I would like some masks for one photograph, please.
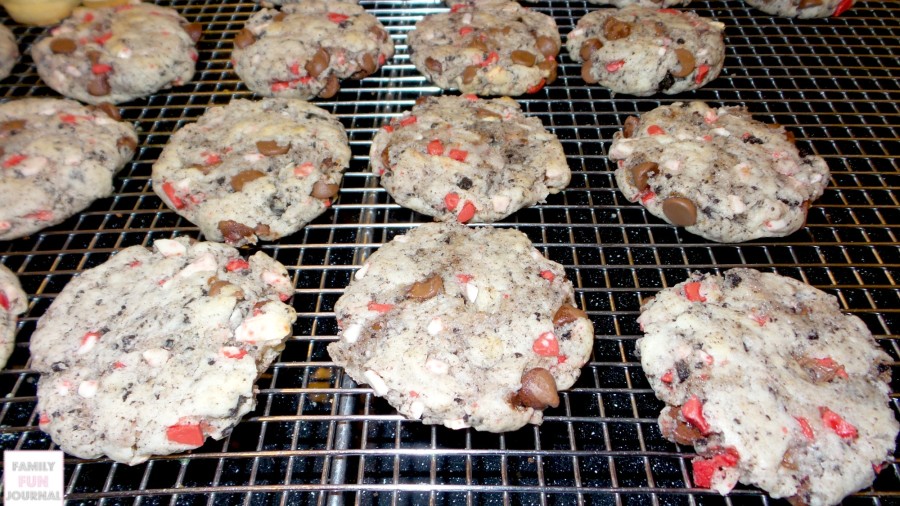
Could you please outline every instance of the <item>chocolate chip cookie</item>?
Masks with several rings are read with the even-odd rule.
[[[856,0],[745,0],[747,4],[769,14],[788,17],[807,18],[837,17],[851,8],[856,2]]]
[[[18,279],[8,268],[0,264],[0,369],[4,368],[14,349],[15,344],[16,324],[17,316],[27,310],[27,296],[22,289]]]

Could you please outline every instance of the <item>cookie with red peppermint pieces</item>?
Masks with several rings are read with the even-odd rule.
[[[16,39],[12,32],[4,25],[0,24],[0,80],[7,77],[18,60],[20,55]]]
[[[588,0],[589,3],[603,5],[611,5],[617,8],[623,8],[632,5],[636,5],[651,8],[666,8],[680,6],[685,6],[690,4],[691,0]]]
[[[744,107],[712,108],[701,102],[677,103],[661,106],[638,117],[627,117],[622,131],[615,133],[608,158],[618,164],[615,174],[619,189],[629,201],[641,203],[652,214],[707,239],[720,242],[740,242],[763,237],[783,237],[804,226],[810,203],[822,195],[829,179],[829,168],[821,157],[813,155],[801,156],[796,146],[793,133],[778,125],[768,125],[753,119]]]
[[[155,455],[164,455],[200,447],[207,437],[222,439],[255,405],[255,380],[279,354],[296,318],[295,310],[285,303],[293,293],[293,284],[284,266],[260,251],[245,260],[233,246],[182,238],[155,240],[152,249],[139,246],[126,248],[101,265],[85,271],[68,283],[38,322],[30,342],[32,365],[41,375],[37,390],[40,425],[65,452],[84,459],[104,456],[133,466]]]
[[[95,200],[111,194],[113,177],[134,155],[137,144],[136,132],[131,124],[120,121],[118,110],[109,104],[87,107],[73,101],[47,98],[25,98],[0,104],[0,196],[0,241],[19,238],[61,222],[87,207]]]
[[[25,312],[27,308],[27,297],[14,273],[0,263],[0,369],[4,368],[15,347],[15,339],[17,315]]]
[[[644,372],[657,397],[667,404],[659,416],[660,431],[669,441],[694,446],[698,456],[692,460],[694,486],[727,493],[739,482],[766,490],[773,498],[786,497],[794,505],[827,506],[837,504],[847,495],[870,485],[885,462],[891,462],[899,427],[889,403],[890,358],[877,344],[864,322],[855,316],[842,314],[836,298],[795,279],[741,267],[720,275],[693,273],[687,281],[663,290],[642,305],[638,321],[645,335],[635,345]]]
[[[471,228],[455,223],[428,223],[394,239],[369,256],[334,307],[339,327],[339,340],[327,346],[330,356],[358,382],[365,383],[405,416],[429,424],[440,424],[453,429],[471,427],[477,430],[499,432],[515,430],[529,423],[541,424],[544,409],[560,404],[559,392],[572,386],[589,358],[593,342],[593,326],[586,313],[576,307],[573,287],[561,265],[542,256],[523,233],[511,229]]]
[[[78,8],[59,25],[49,29],[33,46],[31,51],[39,75],[48,86],[63,95],[89,104],[120,103],[151,95],[159,90],[181,85],[191,80],[194,75],[198,53],[195,47],[202,33],[202,25],[190,23],[173,9],[132,0],[125,5],[97,8]]]
[[[337,94],[343,79],[362,79],[378,71],[394,54],[393,42],[381,22],[356,3],[311,0],[296,4],[283,5],[280,10],[264,8],[249,18],[244,27],[235,35],[232,61],[235,71],[247,86],[258,95],[310,99],[315,97],[332,98]]]
[[[572,59],[583,64],[581,71],[582,79],[589,84],[598,84],[614,92],[640,96],[649,96],[658,93],[675,94],[700,88],[717,77],[722,69],[725,53],[723,34],[724,24],[701,17],[692,12],[632,5],[621,9],[598,9],[583,16],[567,37],[566,46]]]
[[[263,240],[270,241],[292,234],[326,210],[337,196],[344,170],[349,164],[351,153],[346,133],[340,122],[327,111],[298,99],[270,98],[259,101],[236,99],[226,106],[209,108],[197,121],[177,131],[170,139],[152,169],[153,188],[167,206],[199,226],[206,238],[238,246]]]
[[[857,0],[744,0],[747,4],[771,15],[787,17],[808,18],[814,18],[835,17],[839,16],[851,8]]]
[[[520,209],[543,201],[550,194],[558,193],[568,185],[571,175],[561,143],[554,134],[547,132],[539,119],[525,116],[516,102],[509,98],[485,100],[470,96],[423,97],[411,110],[376,132],[370,150],[370,169],[381,178],[381,185],[402,205],[442,221],[477,222],[492,222],[500,220]]]
[[[433,83],[444,89],[458,89],[465,94],[514,96],[535,93],[557,78],[557,57],[561,43],[555,20],[549,16],[523,7],[515,2],[476,2],[474,6],[459,4],[447,12],[428,15],[418,22],[408,37],[412,61],[418,70]]]

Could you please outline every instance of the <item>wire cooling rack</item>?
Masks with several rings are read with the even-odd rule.
[[[397,56],[376,74],[359,82],[347,81],[334,99],[315,102],[338,116],[348,130],[354,156],[334,207],[298,233],[260,248],[287,266],[297,286],[293,304],[300,315],[284,353],[259,381],[258,407],[224,441],[211,441],[192,453],[157,458],[137,466],[67,458],[65,466],[66,494],[71,503],[128,504],[461,504],[755,505],[776,502],[757,490],[739,485],[728,498],[690,486],[690,450],[662,439],[655,420],[662,404],[655,399],[634,354],[640,300],[685,279],[691,270],[716,271],[745,265],[798,278],[837,296],[844,310],[863,319],[892,359],[900,358],[900,213],[898,207],[900,133],[900,2],[864,1],[837,19],[797,20],[767,16],[738,1],[695,1],[690,8],[726,23],[727,55],[723,75],[702,90],[669,97],[635,98],[584,85],[577,64],[562,54],[557,82],[518,101],[561,139],[574,175],[570,187],[543,204],[517,213],[499,225],[519,228],[550,258],[563,264],[596,328],[594,352],[575,387],[561,395],[561,406],[547,411],[544,424],[501,435],[456,431],[405,420],[367,388],[354,385],[330,360],[325,347],[337,334],[332,307],[356,269],[374,249],[427,218],[396,206],[367,171],[369,142],[376,128],[412,106],[417,96],[439,94],[411,65],[405,36],[420,17],[444,8],[433,1],[362,1],[386,26],[397,47]],[[618,194],[606,154],[613,134],[627,117],[673,101],[697,99],[716,105],[745,104],[757,119],[787,125],[796,135],[801,149],[825,157],[832,172],[831,185],[810,210],[807,227],[790,236],[735,245],[711,243],[657,220]],[[0,379],[0,449],[54,449],[51,440],[37,428],[35,388],[38,375],[30,368],[28,341],[37,321],[69,279],[125,247],[177,235],[199,236],[198,229],[166,208],[150,189],[151,166],[173,131],[195,120],[207,107],[251,95],[230,69],[231,39],[258,5],[247,1],[160,0],[204,27],[195,81],[123,106],[123,116],[140,128],[140,151],[115,181],[115,193],[62,224],[20,240],[0,242],[0,261],[17,273],[31,301],[18,327],[16,349]],[[900,505],[900,475],[894,460],[871,487],[845,500],[846,505]],[[0,99],[56,95],[41,83],[28,55],[0,85]],[[555,18],[564,36],[593,5],[568,0],[529,4]],[[24,51],[43,31],[7,21]],[[894,391],[900,377],[893,362]]]

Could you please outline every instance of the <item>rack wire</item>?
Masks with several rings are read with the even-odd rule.
[[[727,498],[691,486],[689,461],[693,452],[663,439],[655,422],[660,409],[634,354],[640,300],[685,279],[692,270],[717,271],[744,265],[795,277],[838,296],[843,309],[862,318],[892,359],[893,389],[898,390],[900,311],[900,208],[898,204],[900,138],[900,2],[865,1],[836,19],[799,20],[767,16],[736,0],[694,1],[692,10],[725,23],[727,54],[723,74],[701,91],[639,99],[584,84],[577,63],[561,54],[558,80],[537,93],[517,99],[527,113],[537,117],[561,139],[574,175],[569,188],[540,205],[518,212],[499,225],[521,229],[547,257],[563,264],[596,328],[594,352],[575,387],[561,395],[561,406],[547,411],[544,424],[505,434],[454,431],[403,419],[367,387],[354,385],[331,361],[324,347],[337,336],[333,307],[356,267],[382,244],[428,218],[397,206],[367,170],[369,142],[376,128],[412,106],[417,97],[441,93],[414,70],[405,37],[422,15],[445,10],[437,1],[369,1],[360,2],[387,26],[398,53],[381,71],[359,82],[346,81],[336,98],[315,102],[338,116],[348,130],[354,156],[334,207],[295,235],[259,247],[287,266],[297,286],[293,304],[300,315],[284,352],[259,381],[258,406],[222,441],[211,441],[189,454],[160,457],[132,467],[105,460],[65,459],[66,494],[71,503],[152,505],[159,504],[430,504],[439,505],[548,504],[659,505],[768,504],[774,501],[756,489],[739,485]],[[665,224],[618,194],[606,154],[613,134],[628,116],[668,103],[698,99],[719,105],[745,104],[757,119],[784,124],[796,134],[800,149],[823,156],[833,172],[829,188],[810,210],[807,227],[786,238],[718,245]],[[231,0],[158,0],[204,26],[195,81],[123,106],[123,117],[140,128],[140,152],[115,180],[115,194],[57,226],[20,240],[0,242],[0,261],[17,273],[31,301],[18,326],[16,349],[0,379],[0,444],[1,449],[55,449],[51,440],[37,428],[35,371],[30,368],[28,341],[37,321],[69,279],[126,247],[178,235],[199,236],[198,229],[166,208],[150,189],[150,168],[173,131],[195,120],[208,107],[251,95],[229,67],[231,40],[258,4]],[[900,470],[895,459],[871,487],[846,499],[845,504],[900,505]],[[0,85],[1,99],[56,95],[39,81],[28,55]],[[555,18],[563,37],[592,6],[582,1],[562,0],[528,4]],[[6,21],[24,51],[43,32]]]

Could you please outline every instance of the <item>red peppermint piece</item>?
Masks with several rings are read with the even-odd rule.
[[[314,166],[312,162],[305,162],[294,168],[294,176],[305,177],[309,176],[313,172]]]
[[[349,16],[343,14],[331,12],[330,11],[327,15],[327,16],[329,20],[335,23],[340,23],[349,19]]]
[[[77,123],[78,119],[80,119],[76,116],[71,114],[61,114],[60,113],[59,118],[63,123],[72,124]]]
[[[126,367],[126,366],[124,363],[120,361],[116,361],[113,365],[113,368],[116,369],[122,369]]]
[[[836,17],[840,15],[848,10],[852,7],[854,0],[842,0],[836,8],[832,15],[832,16]]]
[[[537,92],[542,89],[545,85],[546,81],[543,77],[537,84],[533,86],[528,88],[526,91],[526,93],[532,94]]]
[[[688,422],[699,430],[705,435],[710,432],[710,428],[709,424],[704,418],[702,410],[702,403],[696,395],[694,395],[683,404],[681,408],[681,413]]]
[[[661,381],[665,383],[670,384],[674,381],[674,377],[673,372],[672,370],[668,370],[661,378]]]
[[[824,369],[830,370],[834,371],[835,375],[844,379],[848,379],[849,377],[843,365],[840,364],[834,360],[830,357],[826,357],[824,358],[815,358],[813,359],[818,365]]]
[[[625,62],[624,60],[618,60],[607,63],[605,67],[608,72],[615,72],[619,70],[624,66]]]
[[[477,101],[478,99],[477,95],[473,94],[469,94],[464,95],[464,96],[468,101],[473,102]]]
[[[250,268],[249,263],[245,260],[241,258],[237,258],[228,261],[226,265],[226,271],[231,272],[245,270]]]
[[[695,302],[705,302],[706,298],[701,295],[700,292],[701,282],[689,282],[684,285],[684,291],[685,295],[690,301]]]
[[[111,72],[113,68],[111,65],[105,64],[97,63],[92,65],[91,70],[93,74],[105,74]]]
[[[809,440],[815,440],[815,435],[813,430],[807,419],[803,417],[794,417],[797,421],[801,428],[803,435]]]
[[[40,413],[39,418],[39,425],[45,425],[49,424],[51,420],[50,420],[49,416],[43,413]]]
[[[710,69],[709,65],[705,64],[701,64],[697,70],[697,74],[694,81],[698,84],[702,82],[705,77]]]
[[[466,223],[473,218],[476,211],[474,204],[467,200],[464,204],[457,217],[458,223]]]
[[[275,81],[271,86],[271,92],[279,92],[284,91],[290,88],[290,82],[286,81]]]
[[[559,356],[559,345],[556,336],[551,332],[545,332],[538,337],[533,343],[532,349],[537,355],[547,357]]]
[[[215,165],[220,164],[222,160],[221,160],[220,156],[214,153],[203,153],[204,160],[207,165]]]
[[[751,319],[752,319],[760,326],[764,326],[769,321],[769,317],[766,315],[760,315],[756,313],[752,313],[751,315]]]
[[[81,346],[91,345],[97,342],[101,336],[100,332],[94,331],[90,331],[85,333],[82,337],[81,342]]]
[[[437,156],[443,155],[444,150],[444,146],[440,140],[435,139],[430,141],[427,146],[427,150],[428,154],[432,155]]]
[[[0,291],[0,307],[7,311],[10,309],[10,302],[8,297],[4,292]]]
[[[395,130],[394,129],[391,125],[387,124],[389,125],[385,125],[382,127],[386,132],[391,133]]]
[[[247,355],[247,351],[241,348],[228,346],[230,347],[223,347],[222,351],[225,357],[233,359],[240,359]]]
[[[647,129],[647,133],[650,135],[660,135],[665,133],[665,132],[662,128],[657,125],[650,125]]]
[[[94,38],[94,40],[97,44],[101,45],[105,45],[106,42],[112,37],[112,33],[111,32],[107,32],[107,33],[101,35]]]
[[[445,195],[444,199],[445,207],[450,211],[455,210],[459,202],[459,195],[452,192]]]
[[[463,3],[459,3],[461,4],[456,4],[452,6],[450,11],[455,13],[461,10],[467,6]]]
[[[177,196],[174,187],[171,182],[163,182],[162,188],[164,192],[169,199],[172,203],[176,210],[185,208],[184,202]]]
[[[847,439],[854,439],[858,437],[858,431],[854,426],[845,420],[838,414],[826,407],[820,407],[819,409],[821,418],[824,424],[842,438]]]
[[[499,61],[499,54],[495,51],[491,51],[488,56],[480,65],[481,67],[485,67],[495,63]]]
[[[23,161],[28,158],[27,155],[21,154],[14,154],[7,158],[2,164],[3,168],[10,168],[15,166],[19,164]]]
[[[724,453],[716,455],[708,459],[703,459],[697,458],[692,461],[693,467],[694,485],[703,488],[711,488],[713,475],[720,469],[736,466],[739,460],[739,454],[734,448],[727,448]]]
[[[549,281],[553,281],[555,279],[555,275],[552,271],[548,270],[543,270],[540,272],[540,276],[545,279]]]
[[[658,9],[657,12],[671,14],[675,15],[679,14],[679,11],[669,8],[665,8],[661,9]]]
[[[386,313],[393,309],[394,305],[390,304],[386,304],[374,302],[375,301],[370,301],[367,306],[368,310],[377,312],[382,313]]]
[[[290,72],[294,75],[299,76],[300,74],[300,67],[298,62],[294,62],[290,67]]]
[[[561,355],[557,356],[557,363],[559,364],[563,364],[567,361],[568,357],[565,355]]]
[[[456,277],[459,282],[464,284],[469,282],[470,281],[474,278],[472,275],[466,274],[458,274]]]
[[[166,435],[169,441],[194,447],[198,447],[202,445],[205,438],[199,424],[177,424],[167,428]]]
[[[383,66],[385,64],[386,60],[386,56],[383,54],[379,54],[378,59],[378,64],[379,66]]]
[[[92,22],[94,19],[94,17],[92,13],[88,12],[85,16],[84,15],[83,22],[88,23]]]
[[[462,150],[453,148],[449,152],[448,156],[453,159],[460,162],[464,162],[468,156],[468,152],[466,150]]]
[[[638,196],[642,203],[646,203],[654,199],[656,195],[653,191],[647,188],[638,195]]]
[[[417,117],[413,115],[411,115],[404,118],[399,122],[400,126],[408,126],[416,123],[417,121]]]
[[[464,26],[460,28],[459,33],[461,36],[465,36],[473,32],[474,28],[470,26]]]

